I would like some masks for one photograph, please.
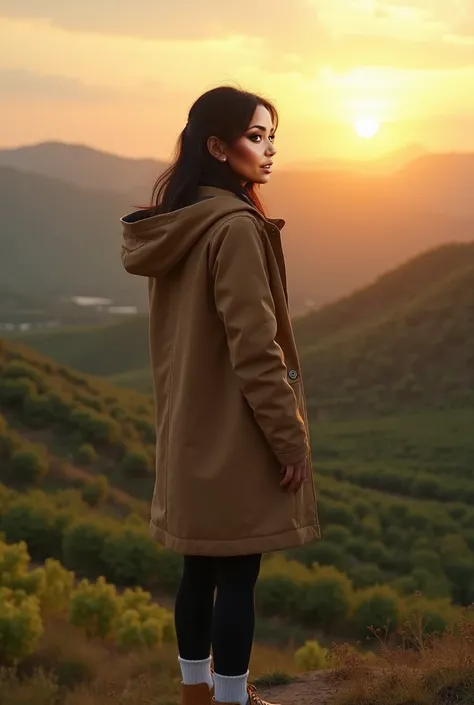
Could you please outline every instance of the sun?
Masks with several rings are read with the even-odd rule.
[[[358,136],[362,138],[369,139],[375,136],[379,132],[381,125],[380,120],[374,116],[366,115],[360,115],[354,122],[354,129]]]

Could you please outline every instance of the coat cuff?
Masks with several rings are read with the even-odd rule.
[[[306,445],[296,450],[285,453],[281,453],[275,454],[279,462],[283,465],[295,465],[300,463],[309,458],[309,449],[307,445]]]

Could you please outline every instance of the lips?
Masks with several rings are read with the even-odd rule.
[[[273,164],[273,162],[269,162],[261,166],[261,168],[267,170],[272,168]]]

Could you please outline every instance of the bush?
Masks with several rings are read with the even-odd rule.
[[[119,604],[117,600],[116,591],[114,586],[106,583],[104,577],[99,577],[95,583],[91,583],[87,580],[82,580],[77,589],[72,595],[70,603],[69,621],[73,625],[84,629],[89,639],[95,636],[104,638],[111,633],[113,623],[118,613]]]
[[[21,497],[12,502],[4,511],[0,518],[0,527],[9,542],[15,543],[23,540],[27,544],[30,555],[33,560],[44,560],[49,557],[61,558],[62,552],[62,543],[63,525],[67,520],[65,513],[58,513],[50,503],[41,504],[33,499]]]
[[[57,561],[51,558],[46,560],[44,566],[41,570],[42,576],[42,583],[41,587],[38,591],[38,595],[40,599],[42,610],[49,614],[60,613],[64,612],[69,606],[71,594],[74,586],[74,573],[67,570]]]
[[[14,480],[23,483],[32,483],[36,482],[44,476],[48,470],[48,465],[43,453],[39,450],[24,450],[20,449],[13,452],[9,464],[9,470],[10,474]]]
[[[299,670],[304,671],[311,671],[323,669],[328,667],[328,655],[329,651],[327,648],[320,646],[316,640],[311,641],[307,641],[304,646],[297,650],[295,654],[295,662]]]
[[[121,463],[121,469],[126,474],[133,477],[141,477],[149,475],[151,468],[150,460],[146,453],[139,451],[129,451],[124,457]]]
[[[94,577],[104,575],[106,567],[103,560],[103,549],[109,530],[104,526],[90,520],[83,519],[76,522],[69,526],[64,534],[62,546],[63,556],[63,562],[66,567],[77,572],[82,576]]]
[[[397,629],[400,621],[400,615],[401,605],[399,597],[393,589],[387,586],[378,586],[361,591],[357,596],[352,621],[359,637],[368,637],[368,630],[385,630],[389,633]]]
[[[0,401],[9,409],[21,408],[25,399],[36,393],[36,385],[31,380],[23,378],[17,379],[0,379]]]
[[[74,456],[75,462],[80,465],[89,466],[96,462],[97,458],[97,454],[92,444],[82,444],[77,450]]]
[[[79,431],[84,443],[94,443],[113,444],[120,439],[120,428],[118,424],[105,415],[97,413],[92,410],[80,409],[76,409],[71,413],[70,420],[74,428]]]
[[[22,591],[14,591],[8,588],[0,587],[0,659],[5,663],[14,664],[20,661],[35,651],[39,640],[44,631],[40,613],[39,599],[34,596],[28,596]]]
[[[82,489],[82,498],[88,505],[94,507],[104,502],[108,498],[109,492],[109,483],[106,477],[100,476],[87,482]]]
[[[135,585],[150,586],[153,582],[158,583],[163,587],[163,583],[167,583],[166,569],[163,577],[160,572],[163,565],[162,557],[163,549],[159,548],[156,542],[145,532],[124,528],[126,529],[112,532],[107,536],[103,546],[102,557],[106,571],[107,578],[117,585]],[[177,584],[173,580],[173,587]]]
[[[299,591],[299,585],[290,578],[282,575],[269,576],[271,577],[262,578],[257,582],[256,591],[256,603],[260,614],[265,617],[269,617],[279,615],[288,617],[292,615]]]
[[[347,619],[350,610],[352,595],[352,586],[347,576],[332,567],[323,567],[316,570],[314,580],[301,586],[300,598],[295,608],[296,614],[310,627],[319,627],[327,632],[331,630],[337,622]]]

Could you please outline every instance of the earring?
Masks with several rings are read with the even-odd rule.
[[[227,156],[223,156],[222,158],[221,156],[221,160],[224,162],[225,162],[227,158],[225,157]]]

